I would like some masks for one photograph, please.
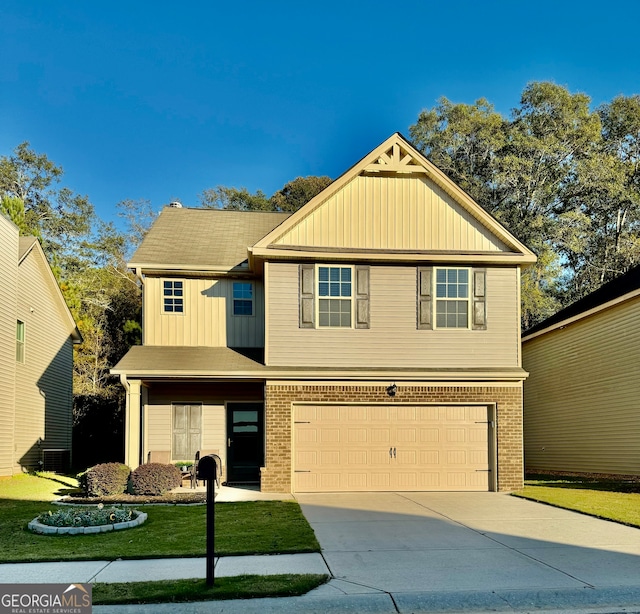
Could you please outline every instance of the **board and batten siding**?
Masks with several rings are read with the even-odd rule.
[[[252,280],[254,291],[254,316],[233,316],[233,281],[250,281],[244,280],[194,278],[170,278],[174,281],[184,281],[184,313],[163,313],[163,281],[169,278],[146,276],[144,286],[143,316],[145,345],[181,346],[236,347],[264,347],[264,294],[262,280]]]
[[[172,383],[151,384],[148,392],[144,412],[145,419],[143,459],[146,459],[149,451],[171,451],[173,438],[172,404],[202,404],[201,450],[210,453],[216,452],[221,457],[223,465],[223,477],[226,476],[226,443],[227,439],[226,422],[226,403],[232,401],[263,401],[262,385],[245,383],[239,386],[230,384]],[[172,458],[173,461],[190,459]]]
[[[487,330],[417,330],[417,266],[372,266],[370,270],[370,329],[326,328],[299,328],[298,264],[269,263],[267,269],[268,296],[267,361],[270,366],[332,367],[376,367],[465,368],[520,367],[518,272],[516,267],[487,268],[486,289]]]
[[[341,248],[372,248],[381,249],[481,251],[509,251],[508,247],[442,189],[426,177],[417,174],[387,177],[375,174],[357,176],[274,242],[274,245],[319,246]]]
[[[10,476],[13,472],[15,393],[16,355],[17,289],[18,265],[18,229],[0,214],[0,282],[2,289],[2,299],[0,303],[0,476]]]
[[[14,471],[25,467],[37,469],[42,449],[62,449],[71,450],[73,350],[68,323],[63,317],[58,303],[49,286],[49,272],[45,270],[46,264],[33,249],[20,264],[17,317],[25,323],[25,363],[16,365],[16,403]]]
[[[640,298],[635,298],[556,330],[529,340],[523,344],[523,367],[531,374],[524,384],[524,420],[525,462],[528,469],[625,474],[640,474],[640,326]]]

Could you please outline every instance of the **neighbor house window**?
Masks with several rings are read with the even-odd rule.
[[[352,327],[352,298],[353,294],[352,281],[352,267],[327,266],[318,266],[318,327]]]
[[[184,309],[184,294],[183,281],[171,281],[165,280],[163,283],[163,311],[166,313],[183,313]]]
[[[24,322],[18,320],[16,330],[16,361],[19,363],[25,363],[25,326]]]
[[[253,307],[253,284],[250,282],[233,282],[233,316],[252,316],[254,312]]]
[[[469,329],[470,273],[469,269],[463,268],[435,268],[436,310],[436,328],[454,328]]]

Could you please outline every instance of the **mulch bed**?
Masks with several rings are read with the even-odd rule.
[[[128,505],[143,504],[191,504],[204,503],[206,499],[206,492],[195,491],[182,493],[171,492],[160,496],[153,496],[124,494],[99,497],[86,497],[83,495],[68,495],[58,501],[65,504],[90,505],[95,505],[100,503],[107,504],[124,504]]]

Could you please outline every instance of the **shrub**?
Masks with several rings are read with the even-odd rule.
[[[103,463],[90,468],[85,472],[79,476],[81,486],[88,496],[105,496],[122,494],[126,491],[130,473],[130,469],[125,465],[118,463]]]
[[[182,476],[180,470],[174,465],[155,463],[148,463],[140,466],[131,473],[131,486],[134,494],[145,495],[161,495],[172,489],[181,485]]]

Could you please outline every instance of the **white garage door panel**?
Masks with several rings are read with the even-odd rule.
[[[415,490],[489,490],[488,407],[482,406],[294,406],[294,491],[301,492]]]

